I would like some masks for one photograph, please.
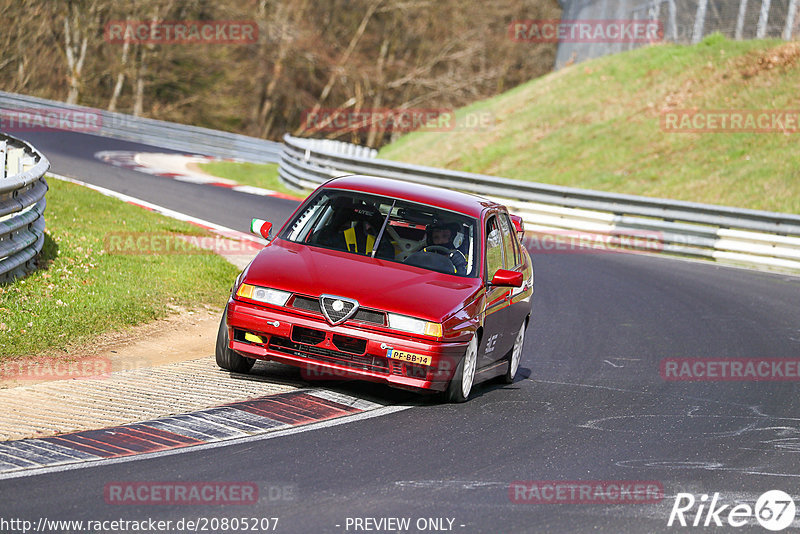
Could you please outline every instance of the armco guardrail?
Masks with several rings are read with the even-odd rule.
[[[355,157],[360,158],[374,158],[379,154],[377,150],[372,148],[335,140],[307,138],[303,140],[303,146],[310,150],[317,150],[323,152]]]
[[[539,234],[564,235],[569,239],[573,233],[628,239],[626,246],[652,250],[654,240],[659,244],[656,250],[667,253],[800,271],[800,215],[777,213],[663,199],[609,193],[528,182],[332,152],[322,149],[318,142],[285,135],[285,147],[280,159],[279,174],[282,180],[293,187],[312,188],[336,176],[353,173],[385,177],[470,192],[498,199],[525,219],[526,230]]]
[[[37,128],[35,121],[45,119],[40,127],[44,129],[67,129],[146,144],[157,147],[224,158],[237,158],[258,163],[278,162],[282,144],[257,138],[199,127],[167,122],[97,109],[70,105],[61,102],[0,91],[0,116],[6,116],[6,122],[19,124],[20,128]],[[83,113],[78,121],[72,122],[70,113]],[[48,124],[48,112],[52,121]]]
[[[43,247],[45,226],[44,213],[46,205],[45,194],[49,188],[43,174],[49,169],[49,160],[29,144],[0,132],[0,284],[25,275],[36,267],[35,263]]]

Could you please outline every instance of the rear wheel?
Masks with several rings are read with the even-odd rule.
[[[248,373],[255,363],[255,359],[245,358],[238,354],[229,348],[229,333],[227,325],[227,308],[222,317],[219,328],[216,344],[216,362],[218,366],[226,370],[239,373]]]
[[[513,346],[508,355],[509,365],[507,372],[504,378],[504,381],[509,384],[513,382],[518,369],[521,358],[524,340],[526,325],[524,321],[518,333]]]
[[[472,388],[476,370],[478,346],[478,338],[475,334],[467,346],[464,358],[460,362],[452,379],[451,380],[445,393],[445,397],[448,402],[463,402],[467,400]]]

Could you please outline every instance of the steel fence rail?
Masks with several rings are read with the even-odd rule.
[[[781,38],[788,41],[796,37],[798,29],[798,6],[800,0],[603,0],[561,0],[562,20],[587,22],[620,20],[658,21],[663,32],[663,41],[686,44],[695,44],[714,32],[719,32],[728,38],[737,40],[748,39]],[[567,65],[644,46],[647,43],[604,40],[577,42],[566,40],[559,42],[556,58],[556,68],[559,69]]]
[[[717,260],[800,271],[800,215],[769,212],[673,200],[618,194],[529,182],[338,153],[326,150],[316,141],[286,135],[279,165],[279,176],[288,185],[300,188],[312,188],[334,177],[352,173],[391,178],[469,192],[497,199],[522,216],[531,235],[554,235],[566,240],[583,240],[581,236],[603,236],[626,242],[625,247]]]
[[[0,116],[7,125],[17,124],[20,129],[35,128],[36,124],[31,124],[31,116],[39,114],[46,119],[49,112],[53,118],[53,129],[59,129],[63,123],[74,125],[70,119],[70,114],[79,113],[85,114],[77,124],[77,131],[151,145],[156,147],[223,158],[241,159],[257,163],[273,163],[278,161],[282,145],[275,142],[243,135],[140,117],[114,112],[65,104],[61,102],[0,91]],[[51,128],[47,123],[41,128]]]
[[[25,275],[36,267],[36,261],[43,248],[45,224],[44,215],[48,186],[44,176],[49,168],[49,162],[46,157],[28,143],[7,135],[0,133],[0,284]]]

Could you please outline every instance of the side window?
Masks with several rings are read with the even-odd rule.
[[[497,217],[493,217],[487,222],[486,235],[486,254],[487,278],[490,280],[498,270],[503,268],[503,259],[502,255],[503,245],[503,241],[500,229],[498,226]]]
[[[517,247],[517,243],[514,234],[515,230],[512,223],[510,221],[507,214],[502,214],[499,218],[504,240],[504,245],[506,269],[512,269],[520,263],[519,253]]]

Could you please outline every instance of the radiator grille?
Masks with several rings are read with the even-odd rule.
[[[386,325],[385,313],[377,310],[360,308],[350,320],[381,325]],[[300,295],[296,295],[292,303],[292,307],[317,314],[322,314],[320,307],[319,299]]]
[[[355,355],[318,346],[298,344],[289,339],[280,337],[272,337],[269,344],[271,350],[324,363],[333,363],[351,368],[389,374],[389,366],[387,358],[367,355]]]

